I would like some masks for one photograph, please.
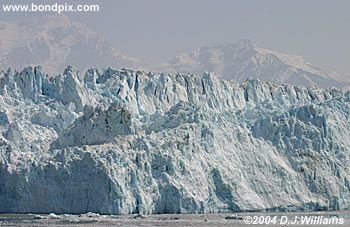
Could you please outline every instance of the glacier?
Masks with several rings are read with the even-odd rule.
[[[174,73],[157,73],[119,69],[89,69],[82,75],[72,67],[67,67],[62,75],[54,76],[46,75],[41,66],[26,68],[20,72],[9,70],[0,73],[0,213],[85,213],[90,212],[110,214],[200,213],[254,211],[295,211],[340,210],[350,209],[350,121],[350,93],[333,88],[327,89],[276,84],[253,79],[238,83],[234,81],[220,79],[208,72],[201,75]]]

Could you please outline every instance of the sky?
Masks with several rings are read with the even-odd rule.
[[[249,39],[259,46],[290,54],[302,55],[312,63],[319,66],[327,71],[335,71],[346,74],[350,74],[350,47],[349,43],[350,37],[350,1],[346,0],[329,1],[319,0],[296,0],[290,1],[270,0],[121,0],[56,0],[56,2],[89,3],[95,3],[100,4],[101,12],[95,13],[67,13],[70,18],[86,23],[90,27],[104,36],[119,50],[124,54],[154,63],[164,62],[176,54],[194,49],[203,46],[209,46],[236,42],[242,39]],[[8,19],[14,16],[1,15],[0,19]],[[46,0],[45,4],[51,1]]]

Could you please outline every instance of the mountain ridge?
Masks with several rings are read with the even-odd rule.
[[[174,56],[170,61],[161,62],[157,64],[151,64],[141,60],[127,56],[116,49],[110,42],[83,23],[70,20],[67,16],[53,16],[27,21],[23,20],[0,22],[0,34],[2,38],[0,44],[0,67],[6,69],[10,66],[19,70],[28,65],[42,65],[50,75],[61,73],[67,65],[73,65],[83,72],[90,67],[105,68],[110,66],[116,68],[130,68],[144,70],[150,70],[158,72],[176,72],[201,74],[206,71],[215,73],[223,78],[235,80],[241,82],[250,78],[258,78],[262,80],[305,86],[335,87],[347,89],[350,87],[350,82],[347,75],[339,75],[335,73],[329,73],[310,63],[300,56],[285,54],[259,47],[249,40],[243,40],[233,43],[204,47]]]
[[[338,81],[341,77],[332,75],[325,72],[319,68],[306,61],[303,57],[295,55],[289,55],[259,47],[249,40],[242,40],[236,43],[224,44],[216,46],[202,47],[193,51],[175,56],[168,64],[169,68],[174,68],[174,71],[183,72],[188,72],[197,73],[206,71],[213,72],[226,79],[232,79],[241,82],[249,78],[258,78],[263,80],[281,83],[286,83],[294,85],[311,86],[316,85],[325,88],[334,86],[337,87],[344,87],[350,85],[345,81]]]
[[[2,22],[3,29],[0,29],[0,34],[3,41],[0,47],[1,52],[0,63],[0,67],[11,67],[20,70],[28,65],[42,65],[49,74],[59,74],[68,65],[73,65],[83,71],[92,66],[105,67],[112,66],[121,68],[127,66],[135,68],[143,64],[138,60],[124,55],[115,49],[111,43],[84,24],[83,23],[71,21],[67,16],[48,16],[43,20],[38,18],[27,22],[22,20]],[[25,33],[24,37],[15,33]]]

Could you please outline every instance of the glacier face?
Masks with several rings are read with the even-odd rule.
[[[110,214],[149,213],[195,213],[262,210],[277,211],[350,209],[350,204],[349,135],[350,93],[334,89],[326,90],[268,83],[257,80],[248,80],[241,84],[227,80],[221,80],[210,74],[199,76],[188,74],[156,74],[139,71],[106,69],[102,72],[92,68],[82,76],[69,66],[62,75],[54,77],[46,76],[40,67],[33,68],[29,67],[20,72],[7,71],[0,74],[0,212],[84,213],[89,211]]]

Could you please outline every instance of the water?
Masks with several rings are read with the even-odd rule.
[[[214,227],[225,226],[301,226],[350,226],[350,211],[341,211],[339,212],[321,212],[299,213],[249,213],[229,214],[225,213],[217,214],[187,214],[155,215],[144,216],[130,215],[100,215],[92,213],[77,215],[57,215],[53,214],[49,215],[19,214],[0,214],[0,226],[66,226],[64,227],[73,226],[142,226],[146,227],[161,226],[171,226],[175,227],[190,226],[216,226]],[[337,219],[338,221],[342,218],[345,223],[336,225],[318,224],[319,225],[301,224],[300,221],[306,217],[322,217],[323,219],[332,217]],[[249,225],[244,222],[244,218],[248,216],[254,219],[260,217],[260,221],[267,222],[276,216],[275,223],[263,224],[254,224]],[[280,221],[293,220],[297,217],[298,224],[289,223],[289,224],[282,223]],[[238,219],[228,219],[228,217],[233,217]]]

